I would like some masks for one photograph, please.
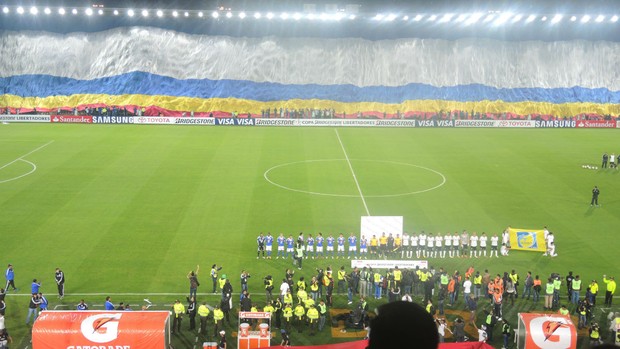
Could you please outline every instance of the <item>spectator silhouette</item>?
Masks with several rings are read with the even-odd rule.
[[[431,315],[424,309],[415,303],[400,301],[385,304],[379,307],[377,316],[371,321],[370,325],[369,344],[367,349],[383,349],[402,348],[404,343],[415,343],[415,349],[437,349],[439,341],[437,329],[434,321]]]

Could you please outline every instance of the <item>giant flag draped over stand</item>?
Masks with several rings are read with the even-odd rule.
[[[509,231],[511,249],[518,250],[535,251],[546,252],[546,245],[544,237],[544,230],[522,229],[514,228],[510,228]]]
[[[617,60],[620,55],[620,42],[571,40],[554,42],[532,41],[508,41],[480,38],[450,40],[410,38],[374,41],[358,38],[315,38],[243,37],[196,35],[152,27],[119,27],[100,32],[63,34],[27,31],[0,31],[0,107],[46,110],[62,107],[107,106],[153,107],[162,114],[175,115],[187,111],[261,114],[262,110],[299,109],[333,109],[339,114],[374,113],[379,116],[399,113],[453,111],[472,113],[506,113],[513,115],[575,116],[582,113],[620,115],[620,83]]]

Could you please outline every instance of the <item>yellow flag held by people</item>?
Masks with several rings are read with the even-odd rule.
[[[509,233],[511,249],[514,250],[521,250],[542,252],[546,252],[546,245],[544,237],[544,230],[525,229],[515,228],[510,228]]]

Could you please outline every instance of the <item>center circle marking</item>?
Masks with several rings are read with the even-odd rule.
[[[292,165],[306,163],[348,161],[345,159],[318,159],[316,160],[305,160],[286,163],[274,166],[266,170],[263,175],[266,181],[275,186],[287,190],[302,193],[314,195],[337,197],[345,197],[360,198],[360,194],[338,194],[317,192],[292,188],[275,182],[269,178],[269,173],[276,169]],[[401,162],[385,160],[350,159],[349,161],[360,161],[380,163],[393,164],[419,168],[436,174],[441,177],[441,183],[429,188],[421,190],[402,193],[381,195],[363,195],[364,198],[384,198],[405,196],[418,194],[434,190],[442,186],[446,183],[446,178],[442,173],[433,169],[427,167]]]

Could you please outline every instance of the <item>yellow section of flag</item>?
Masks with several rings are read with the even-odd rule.
[[[510,228],[509,233],[511,249],[516,250],[537,251],[542,252],[546,252],[546,244],[544,238],[544,230],[525,229],[515,228]]]

